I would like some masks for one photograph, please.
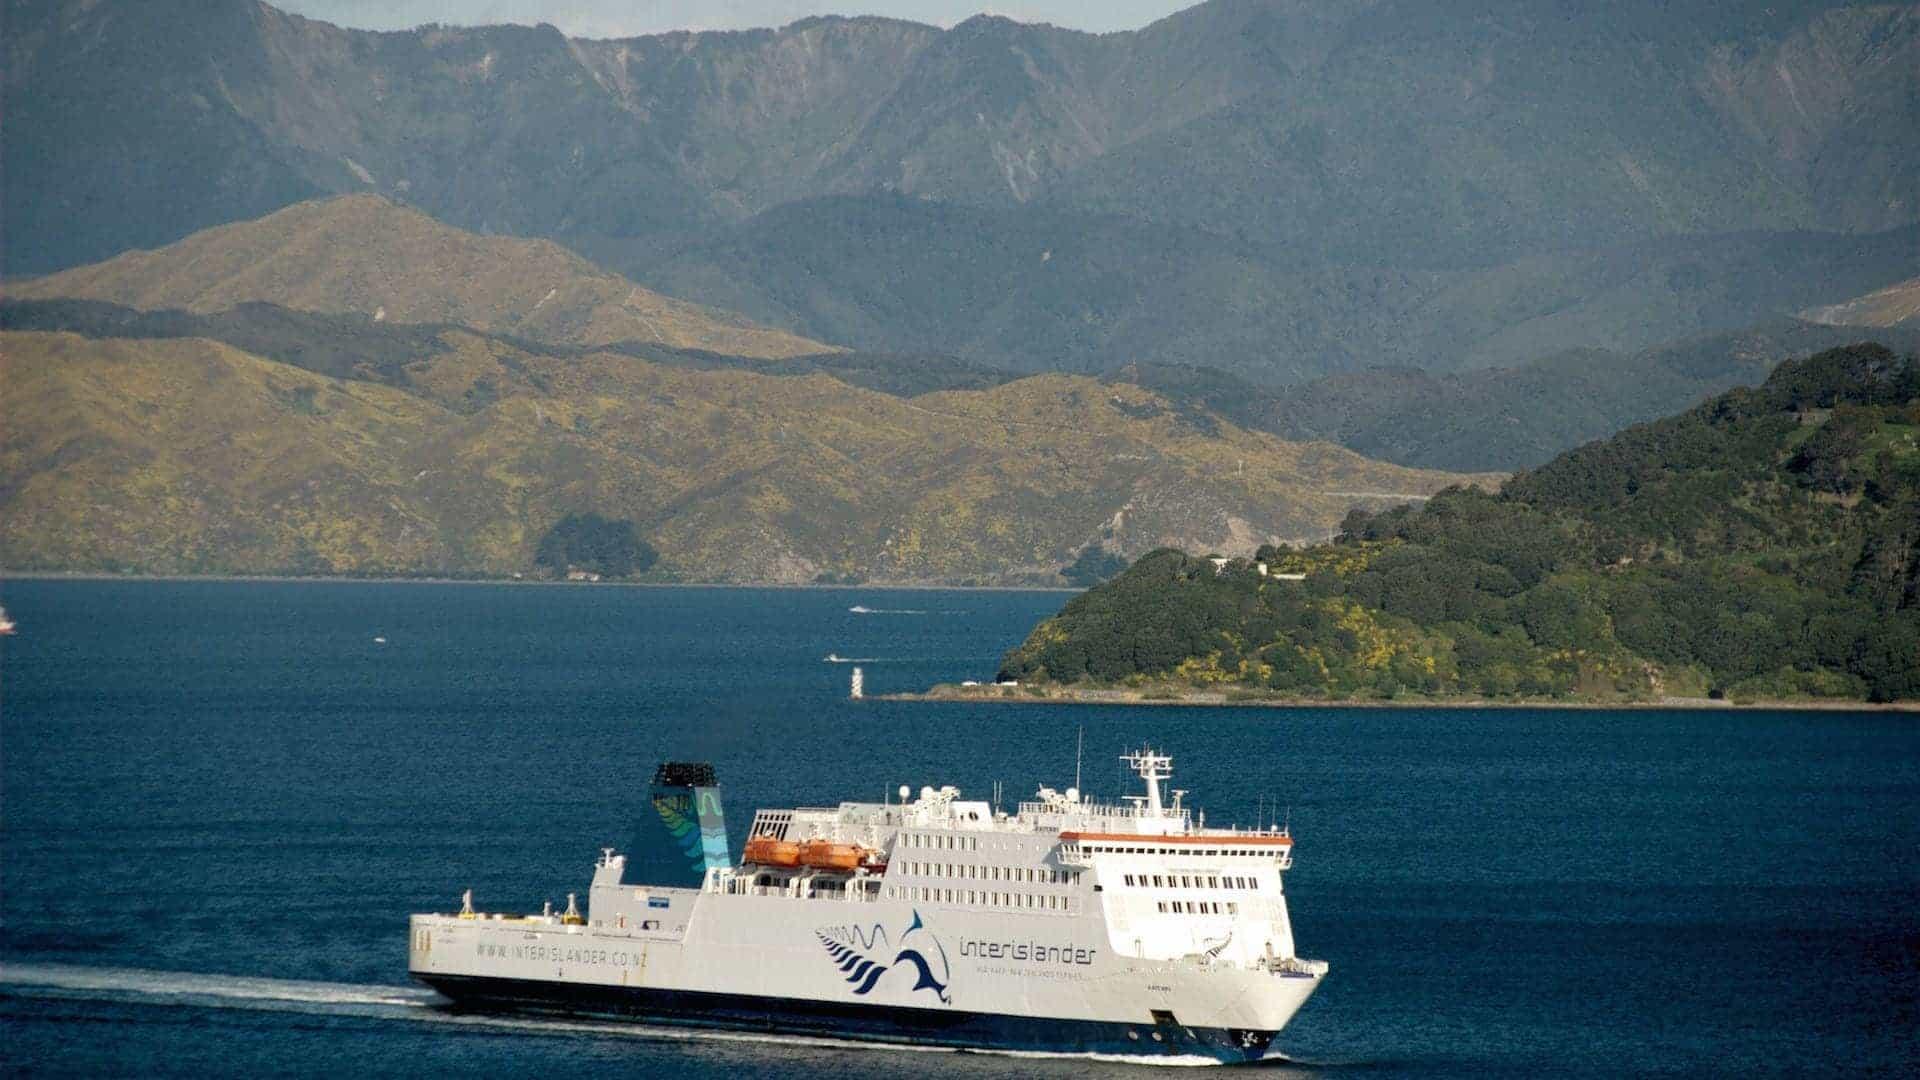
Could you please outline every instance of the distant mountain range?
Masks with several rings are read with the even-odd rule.
[[[1667,237],[1602,248],[1545,252],[1490,266],[1445,269],[1316,261],[1281,248],[1119,217],[1063,213],[1048,207],[982,208],[883,196],[831,198],[784,206],[669,255],[636,257],[614,245],[584,251],[668,293],[700,297],[761,321],[863,349],[953,352],[972,361],[1020,370],[1104,371],[1130,363],[1186,364],[1230,371],[1269,385],[1388,366],[1444,371],[1519,365],[1575,347],[1632,353],[1681,339],[1730,332],[1871,290],[1920,269],[1920,226],[1869,235],[1752,233]]]
[[[1409,368],[1382,367],[1272,388],[1206,369],[1128,365],[1111,376],[1214,410],[1242,425],[1292,439],[1325,439],[1383,460],[1429,468],[1516,470],[1539,465],[1561,452],[1733,387],[1757,384],[1782,360],[1869,340],[1920,353],[1920,326],[1864,327],[1818,324],[1784,317],[1733,333],[1718,334],[1642,351],[1571,350],[1515,367],[1436,373]]]
[[[851,352],[752,324],[739,316],[654,294],[544,241],[474,236],[376,196],[359,195],[305,202],[254,221],[215,227],[165,247],[14,284],[0,324],[12,329],[78,333],[95,338],[208,338],[258,356],[338,377],[404,381],[406,366],[438,354],[445,331],[493,337],[522,350],[573,356],[601,348],[675,366],[792,375],[823,373],[845,383],[903,398],[944,391],[989,389],[1020,379],[1021,371],[934,351],[937,333],[903,342],[915,352]],[[1327,441],[1394,464],[1468,472],[1517,469],[1731,386],[1756,383],[1780,360],[1871,337],[1905,348],[1920,347],[1920,328],[1832,325],[1899,313],[1899,287],[1789,319],[1638,352],[1570,350],[1516,366],[1445,372],[1383,366],[1277,386],[1243,375],[1191,364],[1132,362],[1102,372],[1102,382],[1146,389],[1202,424],[1219,420],[1291,441]],[[933,297],[893,296],[898,311],[940,310]]]
[[[780,30],[572,41],[550,27],[442,28],[379,34],[345,30],[246,0],[208,0],[189,11],[133,0],[21,0],[6,7],[6,275],[59,271],[333,193],[375,192],[466,230],[554,238],[654,290],[727,309],[812,340],[868,351],[942,352],[998,368],[1099,372],[1130,363],[1203,364],[1273,384],[1388,365],[1436,370],[1522,364],[1576,347],[1628,353],[1844,301],[1920,273],[1920,7],[1802,3],[1212,0],[1134,33],[1099,36],[981,16],[947,30],[880,18],[810,19]]]

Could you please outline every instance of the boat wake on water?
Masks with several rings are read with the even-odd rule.
[[[425,988],[405,985],[337,983],[228,975],[66,965],[0,964],[0,994],[15,996],[51,996],[244,1008],[299,1008],[308,1005],[315,1011],[423,1008],[442,1000],[438,994]]]
[[[339,983],[140,969],[102,968],[68,965],[0,964],[0,996],[30,997],[137,1004],[368,1016],[519,1030],[530,1033],[615,1035],[659,1040],[698,1038],[828,1045],[862,1045],[834,1039],[778,1037],[741,1032],[695,1030],[640,1024],[463,1012],[437,992],[419,986]]]
[[[341,983],[142,969],[12,963],[0,965],[0,997],[348,1016],[453,1025],[542,1036],[611,1036],[651,1041],[707,1041],[921,1053],[985,1053],[997,1056],[1100,1060],[1107,1055],[964,1050],[692,1027],[461,1011],[434,990],[410,985]],[[1160,1064],[1188,1064],[1186,1059],[1163,1059]],[[1209,1059],[1195,1057],[1190,1064],[1215,1064]]]

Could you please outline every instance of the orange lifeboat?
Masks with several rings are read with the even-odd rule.
[[[743,862],[754,864],[787,867],[798,865],[801,860],[801,845],[769,836],[748,838],[743,853]]]
[[[859,867],[864,856],[864,849],[857,845],[823,840],[810,840],[800,844],[798,857],[801,864],[810,867],[840,871],[851,871]]]

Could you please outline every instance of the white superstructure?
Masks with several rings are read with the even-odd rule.
[[[1292,839],[1285,828],[1210,828],[1183,804],[1185,791],[1165,790],[1172,759],[1144,750],[1124,757],[1143,780],[1145,792],[1114,806],[1045,787],[1010,815],[947,787],[924,787],[912,800],[758,812],[739,865],[709,869],[699,888],[661,888],[622,882],[625,858],[609,850],[596,868],[586,912],[517,916],[462,913],[413,916],[409,967],[416,977],[467,1004],[623,1015],[646,1019],[937,1045],[1071,1052],[1196,1055],[1217,1060],[1257,1059],[1316,987],[1327,966],[1297,958],[1281,877],[1291,863]]]

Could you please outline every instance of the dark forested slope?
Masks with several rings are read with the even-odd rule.
[[[1885,700],[1920,698],[1920,364],[1877,346],[1856,346],[1782,364],[1759,388],[1731,390],[1689,411],[1574,450],[1510,481],[1498,495],[1456,489],[1417,507],[1350,515],[1335,543],[1300,550],[1262,549],[1267,574],[1245,559],[1224,567],[1171,550],[1149,554],[1118,578],[1075,599],[1004,659],[1002,676],[1030,681],[1202,685],[1303,697],[1484,696],[1614,699],[1707,693],[1744,698],[1828,697]]]

